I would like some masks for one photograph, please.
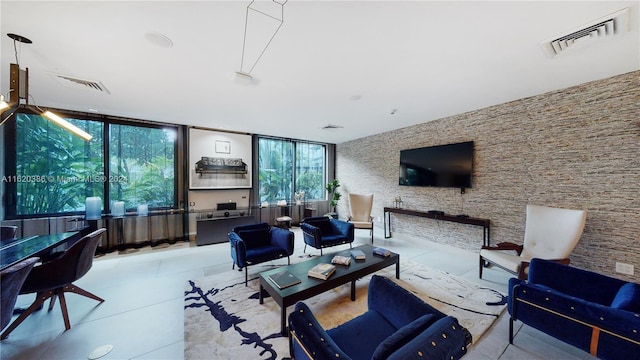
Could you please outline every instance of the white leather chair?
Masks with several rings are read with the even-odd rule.
[[[565,209],[533,205],[527,205],[524,241],[522,245],[508,242],[499,243],[495,246],[483,246],[479,255],[479,277],[482,278],[483,268],[489,263],[497,266],[516,275],[521,279],[527,279],[529,261],[533,258],[538,258],[556,261],[568,265],[570,261],[569,257],[581,237],[586,221],[586,211],[580,210]]]
[[[371,241],[373,244],[373,216],[372,218],[371,213],[373,202],[373,194],[362,195],[360,194],[349,194],[350,215],[348,221],[354,225],[354,229],[366,229],[370,230]]]

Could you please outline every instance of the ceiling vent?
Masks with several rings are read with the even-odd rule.
[[[88,90],[102,92],[100,93],[110,94],[110,91],[99,81],[94,81],[77,78],[63,75],[55,74],[51,74],[60,84],[66,87],[84,90]]]
[[[551,57],[557,56],[571,48],[576,48],[585,44],[590,43],[594,40],[603,39],[622,34],[624,32],[629,31],[629,8],[624,9],[584,25],[577,29],[554,37],[541,43],[545,53]]]
[[[341,126],[337,125],[329,124],[321,128],[324,130],[334,130],[343,128],[343,126]]]

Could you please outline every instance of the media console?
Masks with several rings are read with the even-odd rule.
[[[227,235],[235,226],[252,224],[256,223],[256,219],[254,215],[232,215],[234,216],[222,217],[218,216],[216,217],[197,219],[197,224],[196,245],[198,246],[219,243],[224,243],[229,241]]]
[[[488,246],[490,245],[490,220],[488,219],[475,218],[471,217],[465,217],[454,215],[424,211],[390,207],[384,207],[384,234],[385,238],[389,238],[392,236],[391,225],[391,213],[393,213],[432,219],[471,225],[483,227],[483,245]]]

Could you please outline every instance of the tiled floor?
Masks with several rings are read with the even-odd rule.
[[[144,249],[137,253],[126,255],[113,254],[96,259],[91,270],[77,285],[107,300],[100,305],[91,299],[71,294],[67,298],[72,328],[66,332],[58,305],[50,312],[43,310],[31,316],[12,333],[9,338],[0,342],[0,358],[4,360],[15,359],[86,359],[92,350],[106,344],[114,345],[113,350],[101,359],[181,359],[183,355],[183,292],[187,280],[228,271],[232,268],[227,243],[197,247],[183,242],[166,248]],[[517,335],[512,346],[507,343],[508,315],[507,311],[471,349],[464,359],[594,359],[589,355],[529,327],[516,323]],[[402,259],[407,259],[446,271],[505,293],[509,274],[497,269],[485,269],[484,280],[479,280],[477,274],[477,249],[468,251],[437,244],[421,239],[410,239],[395,235],[390,239],[376,238],[375,244],[399,253]],[[299,228],[293,228],[296,235],[296,257],[302,253],[304,243]],[[356,243],[367,243],[369,239],[365,231],[356,231]],[[33,295],[19,297],[18,306],[27,307],[33,300]],[[308,252],[317,253],[315,249],[308,248]],[[242,279],[243,273],[238,272],[238,277]]]

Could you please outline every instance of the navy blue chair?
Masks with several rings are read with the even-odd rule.
[[[472,337],[468,330],[460,325],[456,318],[446,315],[427,304],[410,292],[385,277],[374,275],[370,282],[368,290],[368,311],[330,330],[325,330],[318,322],[312,312],[304,302],[298,302],[288,319],[290,334],[289,338],[291,354],[296,360],[375,359],[396,360],[417,359],[435,359],[439,360],[460,359],[467,351],[467,346],[472,342]]]
[[[584,351],[600,359],[625,359],[638,358],[640,350],[640,285],[597,273],[561,264],[554,261],[535,258],[530,261],[528,279],[511,278],[509,282],[508,311],[510,315],[509,342],[513,344],[513,322],[517,320]]]
[[[248,225],[236,226],[228,234],[231,250],[231,256],[233,261],[232,270],[237,265],[240,271],[243,267],[245,271],[245,286],[248,282],[248,266],[285,257],[290,265],[290,260],[289,256],[293,254],[294,248],[294,233],[288,230],[275,227],[271,227],[266,223],[259,223]]]
[[[325,216],[320,216],[316,217],[308,217],[304,219],[300,225],[302,230],[305,244],[303,252],[306,252],[306,246],[308,245],[320,250],[321,256],[323,248],[349,243],[350,247],[354,239],[354,227],[353,223],[343,221]]]

